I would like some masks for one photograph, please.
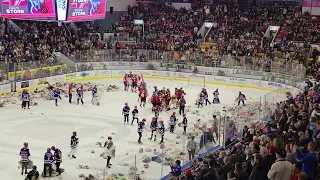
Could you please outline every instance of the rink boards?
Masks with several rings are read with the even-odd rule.
[[[34,90],[40,87],[46,87],[47,83],[54,84],[57,82],[69,82],[86,81],[102,79],[111,78],[115,78],[122,79],[125,74],[129,74],[130,72],[143,75],[144,78],[148,79],[152,79],[169,80],[189,82],[203,84],[203,80],[189,80],[189,76],[194,76],[195,74],[182,72],[163,71],[153,70],[94,70],[90,71],[86,71],[66,74],[60,75],[37,79],[26,81],[16,82],[16,91],[20,93],[23,89]],[[276,92],[284,93],[289,91],[295,94],[302,90],[295,87],[288,85],[276,82],[259,80],[240,78],[222,76],[206,75],[200,74],[196,74],[198,76],[205,77],[205,84],[214,84],[228,86],[247,88],[251,88]],[[11,84],[6,84],[0,85],[0,93],[3,94],[11,92]]]

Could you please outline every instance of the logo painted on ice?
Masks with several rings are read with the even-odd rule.
[[[84,72],[80,74],[81,77],[85,77],[89,76],[89,73],[86,73]]]

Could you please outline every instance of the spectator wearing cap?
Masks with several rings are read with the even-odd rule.
[[[275,162],[271,167],[267,175],[270,180],[290,180],[290,179],[293,174],[293,167],[291,163],[285,160],[286,154],[286,152],[285,151],[281,149],[277,149],[276,152],[276,156],[277,160]]]
[[[251,159],[251,163],[253,167],[253,169],[249,177],[249,180],[262,180],[264,177],[262,168],[261,164],[263,157],[262,158],[261,154],[254,154]]]
[[[316,146],[314,142],[309,142],[307,148],[309,152],[305,153],[302,153],[301,150],[300,151],[296,145],[293,145],[292,147],[292,151],[295,153],[296,159],[298,162],[302,163],[302,172],[306,173],[308,176],[308,180],[312,180],[315,179],[316,175],[316,169],[318,164],[317,159],[316,153],[315,152]]]
[[[185,172],[186,180],[195,180],[195,178],[192,173],[190,169],[186,169]]]

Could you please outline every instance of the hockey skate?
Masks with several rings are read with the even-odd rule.
[[[142,141],[138,141],[139,144],[143,144]]]

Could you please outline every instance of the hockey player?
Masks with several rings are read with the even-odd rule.
[[[107,163],[106,166],[107,168],[111,168],[111,164],[110,161],[112,157],[115,157],[115,146],[114,146],[112,141],[111,140],[112,138],[110,137],[110,141],[107,141],[105,145],[104,157],[105,155],[107,159]],[[109,140],[109,137],[108,138]]]
[[[105,142],[104,146],[105,148],[108,144],[108,143],[112,142],[112,137],[110,136],[108,136],[108,140]]]
[[[141,106],[145,107],[146,102],[147,92],[145,89],[141,89],[140,92],[140,107],[143,107]]]
[[[152,140],[154,134],[154,141],[156,141],[156,135],[158,134],[156,134],[158,126],[157,121],[155,116],[154,118],[153,116],[152,121],[150,125],[151,133],[151,138],[150,136],[149,140]]]
[[[20,151],[21,163],[22,167],[21,174],[22,176],[24,172],[26,174],[28,173],[27,170],[27,166],[29,162],[30,152],[28,148],[28,144],[26,141],[23,145],[23,149],[22,147]]]
[[[40,176],[39,172],[37,170],[37,166],[33,166],[32,170],[29,172],[25,179],[26,180],[39,180],[39,176]]]
[[[97,96],[98,90],[96,84],[92,90],[92,98],[91,102],[93,103],[94,102],[94,98]]]
[[[77,97],[78,95],[77,101],[77,105],[79,105],[79,101],[81,101],[82,105],[84,104],[83,99],[84,89],[82,84],[77,90]]]
[[[162,120],[160,120],[159,123],[159,127],[158,131],[160,135],[161,133],[161,140],[159,144],[163,143],[164,136],[165,132],[165,128],[164,124]]]
[[[170,117],[170,133],[174,133],[175,126],[177,121],[176,114],[174,111],[173,113]]]
[[[27,105],[29,110],[30,108],[29,109],[30,103],[30,95],[26,89],[24,89],[22,93],[22,108],[26,109],[26,107]]]
[[[61,174],[60,166],[62,162],[62,153],[59,149],[54,146],[52,146],[51,149],[52,150],[54,151],[54,154],[53,154],[56,167],[56,172],[57,170],[58,175],[62,175]]]
[[[142,144],[141,137],[142,139],[142,134],[145,124],[146,120],[144,117],[141,122],[138,123],[138,130],[137,131],[139,135],[138,143],[141,144]]]
[[[125,106],[123,108],[122,115],[124,115],[124,124],[127,123],[128,124],[129,123],[129,119],[130,107],[129,108],[128,103],[125,103]]]
[[[237,100],[238,100],[238,105],[240,105],[241,101],[243,105],[245,105],[244,101],[246,100],[246,97],[240,90],[239,93]]]
[[[219,97],[219,93],[217,88],[213,93],[213,103],[212,101],[213,105],[215,103],[220,103]]]
[[[183,114],[182,127],[183,125],[183,134],[186,135],[186,132],[188,120],[187,119],[186,114]]]
[[[55,101],[55,105],[58,106],[57,101],[58,103],[58,99],[61,99],[60,93],[60,89],[58,88],[56,88],[54,92],[53,97]]]
[[[129,84],[127,75],[125,73],[124,79],[123,77],[124,89],[126,91],[128,91]]]
[[[166,110],[170,110],[169,103],[170,105],[171,97],[170,91],[171,90],[167,89],[165,94],[166,100]]]
[[[157,122],[160,112],[160,108],[161,107],[157,106],[153,108],[154,116],[155,114],[156,122]]]
[[[133,116],[131,124],[132,126],[135,119],[136,119],[138,124],[139,121],[138,116],[139,110],[138,112],[137,106],[135,106],[132,112],[132,116]]]
[[[71,83],[68,88],[69,104],[70,103],[71,105],[72,101],[72,95],[74,91],[73,90],[73,84]]]
[[[157,95],[158,97],[157,93],[153,92],[153,94],[151,98],[151,102],[154,108],[155,107],[157,106],[157,97],[158,99]]]
[[[54,157],[52,153],[51,152],[51,148],[48,148],[47,151],[44,156],[44,169],[43,173],[44,171],[43,176],[46,177],[47,177],[47,167],[49,171],[49,177],[52,177],[52,165],[54,158],[52,157]]]
[[[208,94],[205,88],[204,89],[203,87],[202,92],[204,96],[205,104],[207,106],[209,102],[209,105],[211,105],[211,103],[208,99]]]
[[[75,131],[74,130],[72,137],[71,135],[71,139],[70,143],[71,149],[68,155],[69,157],[71,156],[73,158],[77,158],[74,156],[77,150],[78,145],[79,141],[79,139],[75,136],[77,136],[77,132]]]
[[[136,92],[137,84],[138,79],[137,78],[135,74],[132,78],[132,82],[131,89],[132,92]]]
[[[198,96],[198,98],[197,103],[199,109],[200,106],[203,107],[204,101],[204,95],[201,91]]]

